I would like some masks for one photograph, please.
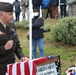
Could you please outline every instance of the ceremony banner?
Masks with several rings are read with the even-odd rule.
[[[60,57],[58,56],[49,56],[47,57],[40,58],[30,61],[29,63],[30,71],[30,75],[61,75],[61,70],[60,61]]]

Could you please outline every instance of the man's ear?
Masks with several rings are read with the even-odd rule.
[[[0,13],[0,17],[4,16],[3,15],[3,13]]]
[[[0,18],[3,18],[4,12],[2,13],[1,11],[0,16]]]

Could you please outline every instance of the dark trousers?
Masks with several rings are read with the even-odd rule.
[[[61,5],[60,7],[61,13],[61,17],[64,16],[65,18],[66,14],[66,5]]]
[[[15,15],[16,21],[19,21],[20,16],[20,12],[15,12]]]
[[[46,19],[49,18],[53,17],[52,16],[52,11],[50,6],[47,11]]]

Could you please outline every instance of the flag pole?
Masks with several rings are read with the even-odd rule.
[[[29,15],[30,13],[29,20],[29,36],[30,34],[29,39],[29,59],[32,60],[32,0],[29,0]]]

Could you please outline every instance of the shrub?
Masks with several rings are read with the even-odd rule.
[[[48,26],[45,28],[47,31],[51,31],[51,26],[52,25]]]
[[[21,28],[26,29],[28,26],[29,22],[25,20],[21,20],[23,21],[17,22],[15,23],[16,27],[17,28]]]
[[[72,45],[76,44],[76,17],[68,17],[64,18],[58,21],[56,25],[55,24],[55,28],[54,26],[51,32],[52,36],[55,41],[58,41],[63,42],[67,44],[74,44]]]

